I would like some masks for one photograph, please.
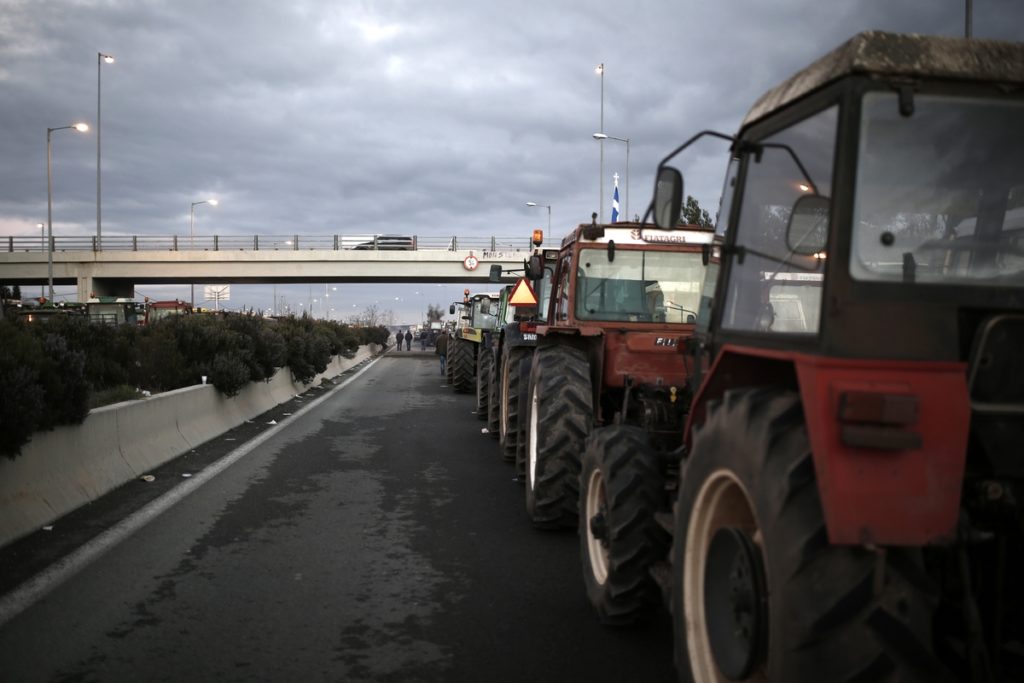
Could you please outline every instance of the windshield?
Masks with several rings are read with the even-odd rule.
[[[536,291],[538,302],[536,318],[537,322],[543,322],[547,321],[548,305],[553,284],[554,268],[549,265],[544,268],[544,275],[538,280],[533,282]]]
[[[943,96],[915,96],[913,115],[901,117],[896,93],[868,93],[864,99],[857,178],[850,269],[856,279],[926,283],[995,284],[1014,286],[1024,285],[1024,124],[1024,103]]]
[[[497,315],[498,302],[488,297],[483,297],[473,302],[472,317],[473,327],[480,329],[496,329],[498,321]]]
[[[178,315],[186,313],[182,307],[164,308],[151,307],[149,311],[149,321],[156,321]]]
[[[693,323],[704,275],[700,252],[651,251],[616,249],[613,261],[609,261],[607,248],[603,245],[598,248],[586,248],[581,251],[576,286],[576,318],[583,320],[593,320],[668,323],[672,324]]]

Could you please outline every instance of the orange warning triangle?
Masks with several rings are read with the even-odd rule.
[[[529,281],[525,278],[520,278],[512,289],[508,302],[512,306],[533,306],[537,305],[538,301],[536,294]]]

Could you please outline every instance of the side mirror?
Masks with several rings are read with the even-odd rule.
[[[456,308],[454,304],[451,304],[449,308],[449,314],[453,315],[455,314],[455,310]]]
[[[656,225],[663,229],[672,229],[678,224],[682,207],[683,185],[682,175],[677,169],[665,166],[659,170],[655,186],[654,201],[654,216]]]
[[[500,282],[502,274],[502,268],[501,264],[493,264],[490,266],[489,277],[489,282]]]
[[[826,249],[829,223],[830,199],[819,195],[803,195],[797,199],[793,206],[786,229],[786,240],[787,248],[797,255],[813,255]]]
[[[539,280],[543,275],[543,261],[539,255],[534,255],[525,263],[524,270],[524,275],[529,280]]]

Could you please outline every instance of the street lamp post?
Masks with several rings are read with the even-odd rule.
[[[547,234],[550,235],[551,227],[551,205],[542,205],[535,202],[527,202],[526,205],[532,207],[543,207],[547,209],[548,217],[548,230]]]
[[[97,119],[96,123],[97,155],[97,178],[96,182],[97,190],[96,213],[96,227],[97,249],[102,249],[101,224],[101,67],[102,63],[112,64],[115,61],[113,56],[98,51],[97,56]]]
[[[79,132],[85,132],[89,130],[89,126],[84,123],[75,123],[75,124],[53,128],[47,128],[47,184],[48,224],[47,241],[48,267],[48,290],[50,302],[54,299],[53,280],[53,246],[52,221],[52,133],[59,130],[73,129]]]
[[[629,168],[630,146],[630,139],[611,136],[601,132],[599,133],[594,133],[593,137],[603,143],[604,139],[609,139],[625,143],[626,149],[626,186],[625,213],[627,221],[631,220],[629,212]]]
[[[39,222],[36,227],[40,229],[41,237],[41,249],[44,250],[46,249],[46,243],[45,230],[46,226],[43,222]],[[41,291],[40,298],[46,297],[45,285],[41,285]]]
[[[599,222],[603,224],[603,191],[604,173],[603,168],[604,162],[603,139],[600,146],[599,181]],[[595,68],[595,72],[600,76],[601,86],[600,117],[600,133],[604,132],[603,124],[604,116],[604,74],[605,68],[603,62]]]
[[[219,202],[215,199],[202,200],[197,202],[192,202],[190,208],[190,226],[189,235],[190,239],[189,243],[190,249],[194,249],[194,226],[195,206],[203,204],[208,204],[212,206],[217,206]],[[195,309],[194,300],[194,281],[191,285],[191,307]]]

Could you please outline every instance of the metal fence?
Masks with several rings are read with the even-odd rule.
[[[99,239],[95,236],[53,236],[51,248],[53,252],[84,251],[240,251],[367,250],[440,250],[519,251],[532,249],[530,236],[509,237],[408,236],[358,234],[354,235],[266,235],[160,236],[138,235],[129,236],[111,235]],[[6,252],[46,252],[46,238],[21,235],[0,237],[0,243]]]

